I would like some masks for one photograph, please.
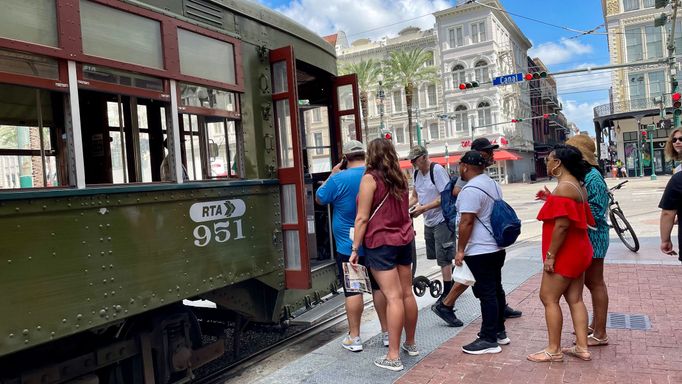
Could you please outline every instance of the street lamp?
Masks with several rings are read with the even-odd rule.
[[[378,85],[378,93],[379,105],[380,125],[380,132],[383,132],[384,126],[384,98],[385,96],[383,88],[383,82],[384,78],[382,74],[381,73],[377,75]]]

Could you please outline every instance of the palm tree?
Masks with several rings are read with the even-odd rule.
[[[437,69],[433,66],[427,66],[426,64],[433,60],[433,53],[420,48],[416,48],[411,50],[402,50],[390,52],[390,57],[385,64],[385,82],[388,90],[396,86],[404,87],[408,118],[409,147],[413,146],[412,121],[412,103],[413,93],[418,84],[425,81],[429,81],[433,82],[437,81]]]
[[[377,78],[381,70],[379,63],[371,59],[367,61],[361,61],[357,63],[351,63],[342,66],[340,70],[341,75],[356,73],[357,77],[359,92],[360,105],[363,117],[364,133],[365,143],[367,144],[369,140],[368,113],[368,91],[370,87],[377,82]]]

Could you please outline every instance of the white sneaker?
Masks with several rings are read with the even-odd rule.
[[[359,336],[351,339],[350,334],[347,334],[342,341],[342,347],[350,351],[355,352],[359,352],[363,350],[362,340]]]
[[[384,347],[388,347],[389,345],[389,338],[387,330],[386,332],[382,332],[382,342]]]

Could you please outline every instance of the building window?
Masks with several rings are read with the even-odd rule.
[[[427,67],[434,66],[434,55],[433,51],[426,52],[429,56],[428,60],[425,62],[425,66]]]
[[[434,140],[439,139],[439,130],[438,123],[430,123],[429,128],[429,135],[431,140]]]
[[[478,127],[488,126],[492,124],[491,111],[490,103],[486,102],[482,102],[477,105],[478,121]]]
[[[453,88],[457,88],[459,84],[465,83],[466,81],[466,77],[464,65],[458,64],[452,68],[453,84]]]
[[[405,135],[403,127],[402,126],[400,127],[394,127],[393,130],[395,137],[396,143],[401,144],[405,143]]]
[[[427,96],[428,106],[436,106],[437,104],[436,85],[434,84],[429,84],[427,88]]]
[[[318,123],[322,122],[321,109],[322,108],[316,108],[312,110],[312,122],[314,123]]]
[[[646,45],[647,55],[647,59],[659,58],[663,56],[663,47],[662,40],[661,27],[647,26],[645,28]]]
[[[455,132],[458,133],[468,131],[468,120],[467,107],[463,105],[460,105],[455,108],[455,121],[454,119],[455,127]],[[455,136],[452,133],[451,136]]]
[[[471,24],[471,33],[472,43],[477,43],[486,41],[486,39],[485,22],[476,22],[478,23]]]
[[[393,92],[393,112],[395,113],[402,112],[403,110],[403,103],[402,94],[400,90],[398,90]]]
[[[643,8],[651,8],[655,6],[655,0],[643,0]]]
[[[314,135],[315,150],[315,154],[320,155],[324,154],[323,142],[322,133],[316,132]]]
[[[475,63],[475,76],[476,80],[480,83],[482,82],[489,81],[488,63],[484,60],[481,60]]]
[[[647,74],[649,85],[648,83],[649,96],[652,97],[658,96],[662,96],[665,91],[664,72],[662,71],[655,72],[651,72]]]
[[[627,56],[627,62],[641,61],[643,58],[643,49],[642,42],[641,27],[630,27],[625,29],[626,42]]]
[[[459,26],[459,27],[452,28],[448,30],[449,44],[449,48],[451,48],[460,47],[464,45],[463,32],[463,27]]]
[[[623,0],[623,10],[626,11],[631,11],[639,9],[639,0]]]

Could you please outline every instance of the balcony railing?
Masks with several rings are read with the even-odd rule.
[[[610,103],[597,106],[594,109],[594,117],[596,118],[603,117],[615,114],[632,112],[656,109],[660,108],[660,103],[654,100],[659,98],[649,97],[651,98],[644,98]],[[669,94],[665,94],[663,97],[665,107],[668,108],[672,106],[672,102]]]

